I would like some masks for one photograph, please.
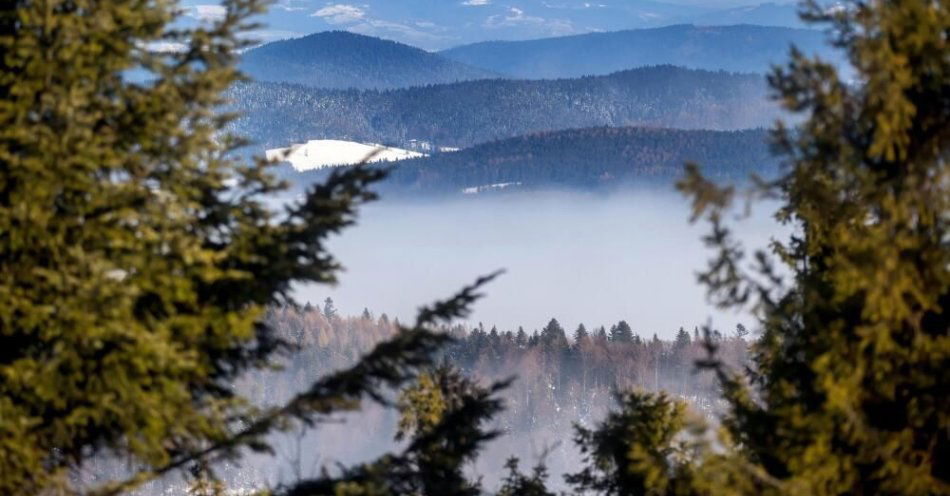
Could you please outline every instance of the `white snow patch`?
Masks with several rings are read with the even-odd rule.
[[[519,186],[523,183],[519,182],[508,182],[506,183],[499,183],[495,184],[472,187],[464,188],[462,191],[463,194],[476,194],[487,191],[493,190],[504,189],[510,187]]]
[[[345,165],[353,165],[365,162],[388,162],[421,157],[426,155],[417,152],[375,144],[367,144],[355,142],[338,140],[311,140],[304,144],[297,144],[287,148],[281,148],[266,150],[265,154],[267,159],[289,162],[297,171],[304,171],[332,166]]]

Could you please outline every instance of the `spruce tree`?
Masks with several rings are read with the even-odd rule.
[[[575,331],[573,337],[575,345],[580,345],[580,343],[589,339],[589,334],[586,328],[582,322]]]
[[[950,494],[950,396],[945,393],[950,380],[950,127],[950,3],[925,0],[840,2],[835,10],[813,0],[802,3],[806,19],[830,25],[834,43],[845,52],[858,77],[844,82],[833,65],[795,53],[787,67],[776,69],[769,82],[788,111],[805,113],[805,118],[794,130],[780,126],[773,132],[775,147],[789,166],[777,181],[760,183],[754,194],[782,199],[777,218],[796,227],[788,239],[773,246],[774,257],[756,253],[754,270],[747,270],[742,248],[722,220],[735,192],[709,183],[693,167],[681,187],[693,195],[696,216],[705,216],[713,226],[707,241],[718,253],[709,270],[700,277],[720,306],[753,308],[759,319],[761,336],[754,348],[755,371],[750,378],[717,367],[731,411],[723,423],[740,447],[734,462],[757,494]]]
[[[541,330],[540,339],[541,343],[547,346],[562,346],[567,344],[567,338],[564,329],[556,319],[552,318],[546,326]]]
[[[357,495],[445,495],[476,496],[484,494],[480,479],[469,479],[465,473],[466,464],[475,458],[487,442],[499,435],[498,431],[489,429],[487,424],[502,408],[501,401],[495,396],[507,383],[494,383],[485,387],[464,376],[456,369],[446,366],[424,370],[414,383],[402,391],[397,402],[400,418],[395,440],[406,442],[404,451],[384,455],[373,461],[350,467],[343,467],[342,474],[333,477],[326,472],[316,479],[298,481],[277,491],[280,496]]]
[[[385,175],[382,170],[360,166],[338,170],[279,213],[266,204],[284,189],[263,161],[244,163],[232,158],[242,141],[225,132],[231,116],[223,112],[223,91],[239,78],[235,65],[249,17],[262,9],[259,0],[224,0],[222,18],[187,29],[174,21],[183,14],[175,1],[14,0],[0,7],[0,495],[75,494],[88,459],[100,456],[122,461],[129,478],[81,488],[88,493],[118,494],[166,474],[206,473],[215,461],[238,456],[244,448],[266,450],[265,434],[300,423],[312,425],[323,413],[358,408],[363,396],[381,398],[381,390],[408,382],[446,339],[427,330],[438,320],[461,313],[474,298],[474,288],[422,312],[415,325],[377,347],[356,365],[321,380],[286,404],[262,410],[236,394],[233,384],[242,373],[269,364],[275,352],[287,348],[263,321],[266,306],[290,302],[292,284],[334,282],[338,264],[325,248],[326,237],[353,223],[358,205],[375,197],[367,188]],[[128,76],[135,70],[149,75],[143,84]]]
[[[673,346],[674,350],[678,351],[687,348],[691,343],[691,339],[689,333],[685,331],[683,327],[680,328],[676,335]]]
[[[331,297],[327,297],[324,302],[323,315],[329,320],[334,319],[337,315],[337,310]]]
[[[524,330],[522,326],[519,326],[518,330],[515,336],[515,341],[517,345],[522,347],[528,345],[528,335]]]
[[[492,347],[496,348],[500,345],[501,337],[496,326],[493,325],[491,329],[488,334],[488,341]]]
[[[568,479],[579,489],[605,494],[810,495],[950,495],[950,397],[945,393],[950,380],[950,109],[950,3],[926,0],[839,2],[834,10],[815,0],[802,3],[805,20],[830,23],[834,43],[845,52],[858,77],[853,83],[841,80],[835,67],[795,52],[788,67],[776,69],[769,82],[787,110],[806,114],[797,128],[776,127],[773,144],[788,166],[776,181],[756,181],[751,194],[782,201],[776,217],[795,227],[785,242],[774,242],[771,252],[756,252],[750,265],[743,257],[744,249],[723,221],[736,193],[733,188],[714,185],[691,166],[679,187],[693,196],[694,217],[705,217],[713,228],[705,240],[717,255],[700,278],[721,308],[749,308],[756,314],[761,337],[753,346],[754,366],[746,371],[730,371],[715,357],[722,335],[708,329],[704,343],[711,356],[699,364],[716,370],[728,408],[715,448],[701,444],[710,433],[690,432],[674,404],[660,395],[634,394],[621,398],[621,408],[593,430],[579,429],[578,441],[589,457],[588,468]],[[676,439],[697,441],[678,450]]]
[[[690,494],[691,468],[689,456],[691,445],[680,434],[687,424],[686,404],[669,399],[665,394],[628,393],[617,395],[618,410],[610,413],[594,430],[579,425],[575,427],[575,441],[584,457],[585,469],[564,477],[580,494],[596,494],[609,496]]]
[[[614,342],[619,342],[628,343],[633,341],[634,334],[629,324],[625,321],[621,320],[614,326],[612,326],[610,334],[610,340]]]

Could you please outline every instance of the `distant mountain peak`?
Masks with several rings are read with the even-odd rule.
[[[343,31],[329,31],[266,44],[247,51],[242,56],[241,69],[252,78],[259,81],[295,83],[316,87],[339,89],[353,88],[364,89],[388,89],[496,77],[494,73],[445,58],[440,55],[394,41]]]
[[[677,24],[662,27],[594,33],[522,41],[484,42],[457,47],[440,53],[459,62],[519,78],[542,79],[601,75],[636,67],[668,64],[699,69],[765,73],[775,64],[787,60],[790,46],[795,45],[807,54],[819,54],[832,61],[840,63],[843,59],[827,42],[827,36],[821,31],[788,27],[743,24],[733,25],[710,25]]]
[[[420,53],[430,53],[419,48],[396,41],[343,30],[333,30],[312,33],[302,36],[267,43],[256,48],[255,50],[267,47],[271,50],[291,45],[305,45],[313,48],[320,49],[330,43],[339,43],[346,42],[353,43],[354,47],[374,48],[379,46],[386,45]]]

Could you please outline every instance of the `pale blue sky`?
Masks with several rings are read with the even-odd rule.
[[[258,35],[262,41],[301,36],[315,32],[330,30],[346,30],[398,41],[429,50],[439,50],[462,44],[490,40],[516,40],[626,29],[645,28],[684,23],[711,24],[730,24],[741,23],[797,26],[794,4],[777,1],[763,4],[761,0],[320,0],[277,0],[269,12],[259,20],[267,25]],[[185,0],[183,4],[188,15],[194,20],[212,18],[219,9],[213,0]]]

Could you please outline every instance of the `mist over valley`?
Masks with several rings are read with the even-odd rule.
[[[696,283],[696,274],[712,255],[700,242],[709,227],[702,223],[690,226],[688,201],[670,188],[665,191],[644,189],[601,195],[563,190],[411,202],[382,200],[363,209],[357,225],[330,242],[345,268],[337,288],[301,287],[296,290],[300,300],[320,305],[329,296],[345,315],[357,315],[365,309],[410,321],[420,305],[446,296],[479,276],[504,268],[506,273],[486,288],[486,297],[476,305],[468,323],[496,326],[501,330],[538,329],[553,317],[572,330],[582,323],[591,328],[627,320],[641,336],[671,339],[681,326],[690,330],[709,324],[727,334],[740,322],[751,327],[749,315],[719,311],[705,300],[705,290]],[[769,238],[783,232],[762,205],[751,218],[735,223],[742,239],[757,242],[747,249],[766,248]]]

